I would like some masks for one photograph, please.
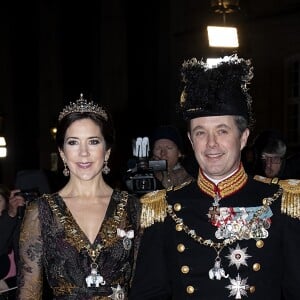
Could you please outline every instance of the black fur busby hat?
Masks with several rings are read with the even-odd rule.
[[[248,85],[253,77],[253,68],[250,61],[240,58],[236,55],[229,56],[222,58],[218,64],[210,66],[202,60],[200,61],[195,58],[183,62],[181,71],[183,87],[179,105],[179,110],[186,121],[194,118],[208,116],[235,115],[245,117],[250,126],[253,121],[252,111],[251,107],[252,99],[248,91]]]

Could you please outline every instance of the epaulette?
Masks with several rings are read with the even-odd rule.
[[[162,190],[158,190],[151,192],[148,193],[142,196],[140,199],[142,205],[141,220],[141,227],[144,228],[150,227],[152,225],[156,222],[163,222],[167,214],[167,209],[166,192],[168,192],[164,189]]]
[[[290,216],[293,218],[297,218],[300,219],[300,180],[296,179],[289,179],[281,180],[277,178],[268,178],[261,176],[257,175],[253,178],[259,181],[271,184],[278,184],[282,189],[283,190],[281,206],[281,212]]]

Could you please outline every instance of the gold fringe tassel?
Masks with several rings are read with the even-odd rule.
[[[287,180],[280,180],[279,183],[283,190],[282,200],[281,207],[281,212],[290,216],[293,218],[297,218],[300,219],[300,180],[293,179],[289,179]]]
[[[147,195],[142,196],[140,200],[142,204],[141,221],[141,226],[142,228],[146,228],[150,226],[156,222],[163,222],[167,214],[166,209],[167,211],[166,190],[159,190],[157,191],[152,192],[145,194]]]

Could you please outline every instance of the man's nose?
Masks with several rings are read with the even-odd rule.
[[[215,134],[208,134],[207,141],[207,145],[212,148],[213,147],[217,144],[217,140]]]
[[[272,159],[271,158],[267,158],[266,161],[266,166],[270,167],[272,164]]]

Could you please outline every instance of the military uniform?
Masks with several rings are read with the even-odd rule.
[[[135,276],[129,300],[195,299],[202,300],[241,299],[270,300],[300,300],[300,262],[298,255],[300,248],[300,229],[298,199],[286,194],[280,185],[263,183],[247,176],[242,165],[235,174],[216,185],[201,173],[197,180],[168,191],[154,192],[143,197],[143,210],[142,221],[145,229],[140,248]],[[294,189],[298,193],[300,183],[294,183]]]

